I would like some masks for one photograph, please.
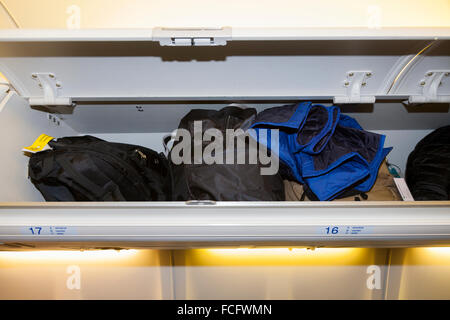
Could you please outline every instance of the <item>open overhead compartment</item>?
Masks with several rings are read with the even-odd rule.
[[[18,30],[0,31],[0,71],[8,81],[0,82],[0,133],[3,137],[0,173],[0,240],[2,249],[39,248],[165,247],[248,246],[405,246],[450,245],[450,201],[430,202],[335,203],[251,202],[186,203],[182,202],[108,203],[46,203],[28,179],[27,169],[28,159],[21,151],[43,133],[56,137],[91,134],[110,141],[138,144],[163,152],[162,137],[176,128],[181,118],[191,109],[220,109],[232,103],[244,104],[260,111],[273,106],[304,100],[340,105],[343,113],[351,115],[367,130],[387,135],[386,145],[395,147],[388,158],[404,172],[407,157],[418,141],[433,130],[450,123],[450,29],[332,29],[184,29],[157,28],[152,30]]]

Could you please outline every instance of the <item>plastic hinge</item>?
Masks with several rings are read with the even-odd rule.
[[[7,82],[3,82],[0,78],[0,102],[6,97],[10,88],[9,84]]]
[[[10,85],[6,80],[2,80],[2,78],[0,78],[0,111],[2,111],[6,104],[13,95],[17,93],[13,90],[12,89]]]
[[[340,96],[335,96],[333,100],[335,104],[336,103],[342,104],[355,103],[374,103],[376,99],[375,96],[369,95],[361,95],[361,89],[366,86],[369,79],[373,75],[372,71],[365,70],[367,71],[349,71],[343,84],[346,89],[346,95]]]
[[[57,80],[56,76],[52,73],[33,73],[32,78],[37,81],[39,86],[43,91],[43,97],[30,97],[29,102],[31,106],[37,105],[52,106],[68,106],[72,105],[72,100],[68,97],[60,97],[58,92],[62,86],[61,82]]]
[[[431,70],[426,72],[424,78],[420,80],[419,84],[422,88],[422,95],[413,95],[409,97],[408,102],[412,104],[413,103],[450,103],[450,95],[439,95],[438,90],[441,85],[444,78],[449,76],[450,70]]]
[[[161,46],[222,46],[227,44],[227,41],[231,40],[231,27],[225,27],[218,29],[199,28],[197,29],[183,29],[163,28],[159,27],[153,29],[153,41],[158,41]]]

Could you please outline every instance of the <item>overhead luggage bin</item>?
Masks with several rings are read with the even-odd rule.
[[[292,202],[224,202],[209,204],[165,203],[61,203],[30,203],[2,204],[0,218],[0,234],[4,249],[55,248],[168,248],[282,246],[287,247],[361,247],[436,246],[447,245],[450,241],[450,216],[448,202],[392,203],[316,203],[299,204]]]
[[[0,72],[6,77],[0,84],[0,132],[1,136],[0,199],[0,248],[8,250],[38,248],[113,248],[244,246],[354,246],[413,246],[450,245],[450,201],[427,202],[226,202],[64,203],[46,203],[27,177],[28,158],[20,151],[43,133],[56,137],[90,134],[111,141],[142,145],[163,152],[161,138],[175,129],[183,116],[192,108],[219,109],[232,103],[246,104],[260,111],[273,106],[304,100],[340,105],[342,112],[353,116],[364,129],[387,135],[386,145],[395,147],[387,158],[404,171],[408,155],[420,139],[433,130],[450,123],[450,28],[334,29],[260,29],[223,27],[218,29],[186,29],[158,28],[143,30],[0,30]]]

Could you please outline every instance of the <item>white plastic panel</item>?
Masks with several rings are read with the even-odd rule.
[[[255,202],[222,202],[212,205],[190,205],[178,202],[168,203],[26,203],[9,204],[5,203],[0,206],[0,241],[6,243],[53,243],[56,248],[65,242],[110,243],[124,247],[200,247],[244,245],[299,246],[378,246],[383,247],[429,245],[450,245],[450,228],[449,201],[440,202],[421,202],[335,203]]]
[[[439,248],[413,248],[403,249],[402,255],[394,255],[392,260],[393,268],[391,288],[388,293],[387,299],[414,300],[425,300],[430,299],[441,300],[449,300],[450,274],[450,247],[441,247]]]
[[[282,56],[240,56],[222,57],[215,61],[184,61],[161,61],[161,57],[86,57],[48,58],[44,57],[34,58],[1,58],[0,63],[9,69],[3,73],[8,77],[10,73],[21,80],[25,90],[22,94],[25,97],[38,97],[43,94],[36,82],[31,80],[31,73],[41,70],[54,73],[63,86],[59,93],[64,97],[99,100],[103,98],[142,98],[151,97],[167,99],[181,97],[196,99],[201,98],[229,97],[233,98],[266,96],[271,97],[323,97],[329,99],[336,95],[343,95],[347,92],[343,84],[348,71],[356,69],[371,70],[374,75],[366,88],[363,88],[361,93],[367,95],[376,95],[385,77],[399,57],[394,56],[377,56],[370,59],[351,55],[349,56]]]
[[[422,91],[425,86],[423,81],[426,83],[431,74],[429,73],[437,70],[450,72],[450,41],[443,41],[441,42],[436,42],[421,55],[414,60],[402,74],[399,83],[393,87],[392,92],[396,94],[421,95]],[[450,76],[444,76],[438,89],[438,95],[450,95]]]
[[[169,37],[181,34],[185,37],[191,35],[190,31],[195,33],[198,29],[210,30],[210,32],[203,35],[214,35],[219,30],[229,29],[226,33],[228,40],[240,41],[245,40],[369,40],[440,40],[450,39],[450,27],[429,27],[425,28],[401,27],[370,28],[366,27],[341,27],[337,26],[327,27],[275,27],[271,28],[263,27],[232,27],[221,26],[212,28],[204,28],[200,27],[194,28],[185,27],[175,28],[157,27],[153,28],[93,29],[6,29],[0,30],[0,41],[35,42],[56,41],[130,41],[159,41],[162,36]]]
[[[242,248],[238,249],[215,249],[181,250],[174,251],[174,271],[173,275],[174,283],[178,284],[175,288],[175,299],[339,299],[383,299],[386,290],[385,283],[389,266],[385,265],[388,250],[384,249],[363,248],[320,248],[313,250],[301,248],[274,248],[253,249]],[[367,285],[368,271],[372,265],[377,265],[382,276],[382,287],[378,290],[370,290]]]
[[[109,250],[81,251],[0,252],[0,299],[18,299],[22,300],[33,299],[81,299],[86,300],[97,299],[173,299],[173,285],[170,280],[171,271],[168,265],[169,257],[169,252],[153,250],[125,250],[121,251]]]
[[[0,299],[184,299],[378,299],[449,299],[450,273],[450,247],[434,248],[400,248],[394,249],[372,248],[318,248],[314,250],[303,248],[256,248],[176,250],[86,250],[82,252],[64,250],[16,252],[0,252]],[[376,282],[371,281],[375,272],[378,276]]]
[[[232,41],[225,46],[209,47],[161,47],[157,42],[122,42],[119,35],[116,41],[97,42],[93,41],[69,42],[0,42],[0,70],[5,74],[24,97],[40,98],[43,92],[31,75],[35,73],[53,73],[61,85],[58,95],[79,101],[92,100],[130,100],[221,99],[236,100],[273,98],[278,99],[330,99],[348,94],[345,84],[349,71],[366,71],[371,74],[361,89],[361,96],[388,98],[387,91],[392,81],[409,59],[432,42],[420,38],[415,40],[366,40],[240,41]],[[443,49],[421,61],[419,65],[425,64],[425,68],[444,69],[450,62],[449,52]],[[392,97],[406,100],[410,94],[417,94],[417,82],[406,86]],[[445,85],[440,91],[447,92]]]
[[[390,27],[382,28],[349,28],[335,27],[327,28],[323,27],[289,28],[233,28],[233,40],[257,40],[261,39],[270,40],[365,40],[369,39],[376,40],[404,40],[408,39],[437,40],[444,40],[450,38],[450,28],[428,28],[398,27],[394,28]]]

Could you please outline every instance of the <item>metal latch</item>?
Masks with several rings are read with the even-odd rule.
[[[372,71],[365,70],[367,71],[351,71],[347,72],[346,78],[343,83],[343,85],[346,89],[346,95],[340,96],[335,96],[333,100],[335,104],[336,103],[344,104],[353,103],[374,103],[376,99],[374,95],[361,95],[361,91],[362,87],[366,87],[368,85],[368,81],[373,74]]]
[[[227,44],[227,41],[231,40],[231,27],[224,27],[219,29],[197,28],[178,29],[172,28],[162,28],[158,27],[153,29],[153,41],[158,41],[161,46],[222,46]]]
[[[72,105],[72,100],[68,97],[61,97],[58,90],[62,88],[62,83],[57,80],[56,76],[52,73],[34,73],[31,75],[32,79],[36,80],[38,85],[43,91],[43,96],[39,97],[30,97],[29,100],[30,105],[39,105],[56,106],[54,105],[63,106],[68,106]]]
[[[422,95],[413,95],[409,97],[408,102],[411,103],[446,103],[450,102],[450,95],[438,95],[438,90],[441,85],[444,78],[449,76],[450,70],[431,70],[426,72],[424,78],[419,81],[419,84],[422,88]]]

